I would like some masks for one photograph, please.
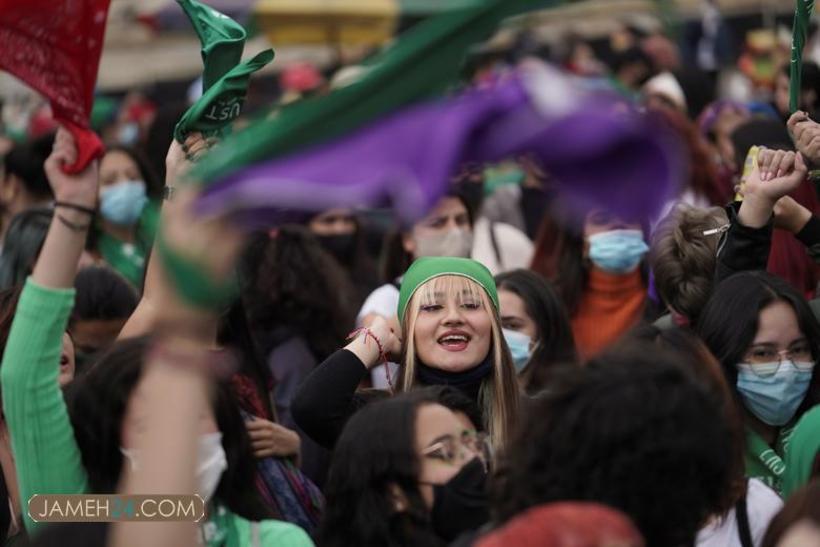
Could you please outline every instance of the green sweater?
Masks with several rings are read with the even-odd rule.
[[[78,494],[88,492],[88,482],[58,380],[62,341],[74,300],[74,289],[48,289],[37,285],[29,278],[19,300],[0,369],[4,411],[16,464],[25,526],[30,533],[41,526],[30,519],[25,506],[34,493],[63,494]],[[218,507],[202,527],[208,545],[222,545],[225,540],[228,547],[267,545],[306,547],[314,545],[302,529],[289,523],[271,520],[254,523]]]

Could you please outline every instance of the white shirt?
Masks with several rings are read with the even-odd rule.
[[[749,479],[746,500],[749,525],[753,543],[756,547],[760,547],[762,540],[771,520],[783,508],[783,501],[774,491],[757,479]],[[698,533],[696,547],[741,547],[735,508],[734,508],[723,518],[715,519]]]
[[[392,317],[396,315],[399,301],[399,290],[392,284],[385,284],[374,290],[367,298],[363,304],[357,316],[357,324],[360,324],[364,317],[372,313],[380,315],[386,318]]]

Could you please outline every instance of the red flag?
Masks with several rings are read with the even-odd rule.
[[[89,120],[110,0],[0,0],[0,68],[13,74],[49,99],[56,120],[65,126],[74,136],[78,149],[77,161],[73,165],[65,167],[66,172],[75,173],[85,168],[91,160],[102,155],[103,146],[98,136],[90,129]]]

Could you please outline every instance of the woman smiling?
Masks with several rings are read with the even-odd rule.
[[[333,446],[349,416],[367,401],[355,391],[371,369],[391,355],[401,355],[399,376],[396,387],[399,391],[408,391],[420,385],[450,385],[462,392],[478,405],[482,421],[479,428],[489,433],[494,448],[500,448],[509,437],[519,409],[519,394],[512,359],[502,333],[498,312],[498,298],[495,283],[489,271],[478,262],[463,258],[427,257],[415,261],[403,278],[397,312],[401,326],[401,338],[392,330],[387,321],[379,318],[367,328],[359,329],[350,344],[330,357],[307,378],[294,401],[292,410],[295,420],[308,435],[326,446]]]

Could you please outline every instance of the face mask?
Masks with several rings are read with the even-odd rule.
[[[344,234],[340,235],[329,235],[317,236],[317,240],[319,241],[323,248],[336,258],[341,263],[347,263],[351,258],[352,253],[354,249],[355,238],[354,234]]]
[[[425,257],[429,256],[440,257],[455,257],[468,258],[472,252],[473,237],[472,233],[461,228],[453,228],[444,234],[427,236],[417,236],[415,239],[417,245],[416,252],[416,257]]]
[[[118,132],[118,140],[120,144],[127,146],[131,146],[137,143],[139,135],[139,127],[135,122],[130,122],[121,127]]]
[[[134,181],[125,181],[103,188],[101,193],[100,212],[104,219],[114,224],[124,226],[131,226],[135,224],[147,202],[146,187],[143,181],[136,180]]]
[[[517,373],[519,373],[524,369],[530,358],[532,353],[531,348],[532,342],[529,336],[520,332],[507,329],[502,329],[503,335],[512,355],[514,365]]]
[[[222,439],[221,432],[200,435],[198,443],[198,454],[196,476],[196,480],[199,487],[198,492],[206,502],[210,500],[216,490],[222,475],[227,467],[226,455],[221,443]],[[122,448],[119,449],[128,461],[132,470],[139,470],[139,450]]]
[[[589,237],[589,256],[594,265],[606,272],[616,274],[625,274],[634,271],[638,266],[643,256],[648,252],[649,248],[643,239],[643,234],[641,230],[613,230],[596,234]]]
[[[487,473],[481,460],[475,458],[461,468],[459,472],[445,484],[439,485],[434,485],[434,501],[431,513],[432,526],[437,535],[449,542],[453,541],[462,533],[479,528],[489,520],[486,487]]]
[[[805,397],[812,378],[812,370],[799,371],[791,361],[783,361],[776,373],[768,377],[760,377],[744,367],[738,369],[737,387],[748,410],[766,424],[774,426],[783,426],[791,420]],[[747,366],[771,366],[772,364]]]

